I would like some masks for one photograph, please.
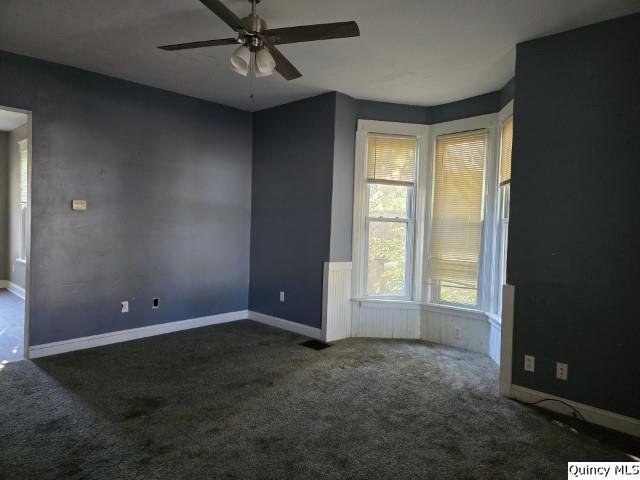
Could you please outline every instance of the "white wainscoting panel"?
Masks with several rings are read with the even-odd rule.
[[[404,305],[399,302],[391,302],[387,304],[377,301],[352,301],[352,337],[392,338],[411,339],[420,339],[420,305],[408,303]]]
[[[512,360],[513,338],[514,311],[515,299],[515,286],[507,284],[503,285],[502,304],[501,338],[500,369],[500,378],[499,382],[501,395],[511,397],[512,373]]]
[[[501,329],[500,318],[491,314],[489,316],[489,326],[490,330],[489,343],[489,356],[493,359],[496,364],[500,365],[501,336]]]
[[[323,293],[323,335],[326,342],[329,342],[346,338],[351,337],[351,274],[352,266],[351,262],[325,262],[324,266]]]
[[[430,306],[425,306],[422,313],[422,319],[421,331],[423,340],[455,347],[471,351],[488,354],[489,350],[489,323],[485,314],[480,312],[448,311]]]

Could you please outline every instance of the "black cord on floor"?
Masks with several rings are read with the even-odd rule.
[[[539,404],[543,402],[551,401],[558,402],[568,407],[573,413],[574,418],[577,418],[585,423],[589,423],[580,411],[570,404],[564,401],[558,399],[552,398],[546,398],[533,402],[529,402],[519,401],[523,404],[529,406],[534,406]]]

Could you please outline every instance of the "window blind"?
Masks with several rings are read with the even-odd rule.
[[[415,181],[417,138],[375,135],[369,135],[368,140],[367,179],[371,181],[382,182],[380,183],[388,182],[408,184],[413,184]]]
[[[443,282],[465,288],[477,289],[483,215],[483,183],[487,141],[487,131],[480,131],[441,137],[437,138],[434,174],[434,190],[430,244],[429,275],[432,282]]]
[[[20,171],[19,198],[19,202],[27,204],[28,199],[27,191],[28,185],[28,157],[26,149],[20,149]]]
[[[513,117],[510,117],[504,121],[502,128],[501,139],[501,148],[500,171],[500,185],[502,185],[510,182],[511,178],[512,138],[513,140]]]

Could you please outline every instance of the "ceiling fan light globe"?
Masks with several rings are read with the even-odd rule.
[[[246,77],[248,74],[248,69],[242,69],[236,68],[233,64],[232,66],[232,70],[237,73],[241,75]]]
[[[260,72],[257,68],[255,71],[255,76],[256,78],[260,78],[269,76],[273,74],[273,71],[269,72]]]
[[[234,71],[244,76],[247,76],[251,59],[251,53],[248,47],[242,45],[235,50],[232,55],[230,60]]]
[[[272,74],[276,66],[276,62],[270,52],[265,48],[260,48],[256,54],[256,77],[268,76]]]

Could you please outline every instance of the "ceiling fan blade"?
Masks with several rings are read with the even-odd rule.
[[[266,47],[269,51],[273,57],[276,63],[275,70],[287,80],[292,80],[301,77],[302,75],[286,58],[275,46],[266,44]]]
[[[208,8],[233,29],[236,31],[240,31],[244,29],[244,27],[240,18],[223,4],[220,0],[200,0],[202,4],[203,4]]]
[[[182,50],[216,46],[225,45],[238,44],[237,39],[233,38],[222,39],[201,41],[168,45],[157,47],[160,49],[168,51]]]
[[[360,35],[359,27],[355,21],[344,22],[321,24],[272,29],[265,30],[262,35],[273,45],[331,39],[340,38],[355,37]]]

